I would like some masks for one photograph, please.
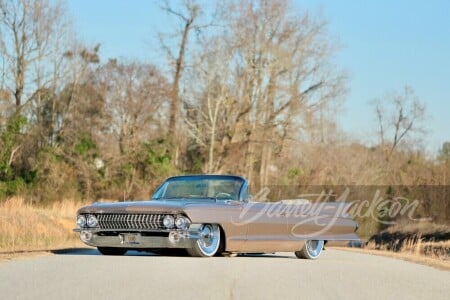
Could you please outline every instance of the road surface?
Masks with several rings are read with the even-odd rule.
[[[396,259],[331,249],[327,249],[318,260],[314,261],[296,259],[291,253],[279,253],[275,255],[243,256],[232,258],[198,258],[161,256],[132,252],[122,257],[101,256],[96,250],[80,249],[66,253],[20,260],[0,262],[0,299],[193,299],[345,299],[450,299],[450,272]]]

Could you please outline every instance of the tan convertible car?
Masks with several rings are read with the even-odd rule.
[[[77,227],[74,231],[79,232],[81,240],[88,245],[96,247],[104,255],[122,255],[131,249],[159,252],[169,248],[186,249],[191,256],[206,257],[217,255],[233,256],[239,253],[265,253],[293,251],[298,258],[315,259],[319,257],[326,242],[333,240],[360,240],[355,233],[359,225],[347,214],[350,204],[343,202],[327,202],[311,203],[307,201],[289,200],[282,200],[278,202],[257,202],[252,200],[247,180],[239,176],[225,175],[193,175],[168,178],[156,191],[149,201],[122,202],[116,203],[96,203],[79,209],[77,219]]]

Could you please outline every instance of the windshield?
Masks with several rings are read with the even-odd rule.
[[[208,199],[222,199],[239,200],[239,193],[244,182],[242,179],[233,177],[218,177],[183,176],[171,178],[165,182],[160,186],[151,199],[181,199],[185,198]]]

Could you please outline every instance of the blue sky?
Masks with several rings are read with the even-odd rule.
[[[345,99],[342,112],[338,118],[340,125],[348,134],[369,143],[376,124],[369,101],[395,90],[399,91],[406,85],[410,85],[427,107],[426,134],[425,139],[427,151],[436,152],[445,141],[450,141],[450,1],[444,0],[416,1],[396,0],[367,0],[363,1],[351,0],[307,0],[294,2],[295,6],[323,16],[329,23],[329,30],[342,46],[334,61],[337,66],[347,71],[349,92]],[[101,43],[101,53],[104,58],[115,57],[156,61],[158,46],[155,42],[158,31],[164,31],[171,26],[170,19],[158,9],[158,1],[142,0],[123,1],[119,0],[68,0],[69,12],[73,17],[76,30],[82,40],[91,44]]]

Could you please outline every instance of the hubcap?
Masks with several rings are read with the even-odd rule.
[[[306,241],[306,248],[310,256],[314,257],[318,257],[320,254],[323,248],[324,242],[323,240],[310,240]]]
[[[201,229],[200,237],[197,241],[198,245],[200,249],[203,253],[204,254],[208,256],[211,256],[215,254],[219,246],[220,240],[220,235],[219,226],[215,225],[208,224],[203,226],[202,231]]]

